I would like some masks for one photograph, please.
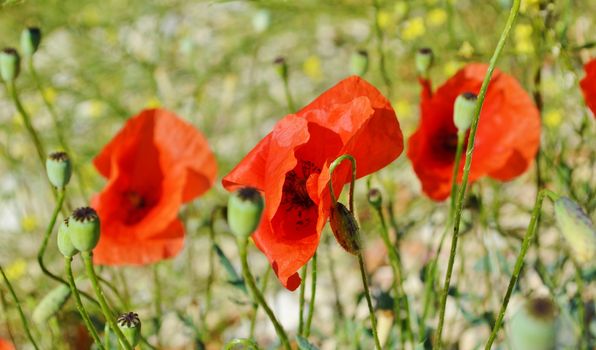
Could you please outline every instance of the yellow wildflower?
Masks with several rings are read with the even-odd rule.
[[[305,60],[303,64],[303,71],[310,79],[315,80],[320,80],[323,75],[321,66],[321,62],[318,56],[312,55]]]
[[[562,115],[561,111],[557,109],[558,110],[552,110],[548,112],[544,115],[544,124],[549,128],[554,129],[561,125],[562,119]]]
[[[406,22],[402,30],[402,38],[407,41],[411,41],[416,39],[423,35],[424,35],[426,28],[423,20],[421,17],[417,17],[411,19]]]
[[[25,275],[27,267],[27,262],[25,259],[21,258],[17,258],[17,259],[7,266],[6,265],[5,272],[6,276],[9,280],[14,281],[18,280],[19,279],[23,276]]]
[[[443,9],[437,8],[428,12],[427,17],[427,22],[430,26],[434,27],[438,27],[442,25],[446,21],[447,17],[447,14]]]

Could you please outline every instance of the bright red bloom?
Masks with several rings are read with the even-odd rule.
[[[580,84],[584,97],[586,104],[591,110],[595,118],[596,116],[596,58],[590,61],[583,67],[586,72],[586,76],[581,80]]]
[[[534,158],[539,147],[541,126],[539,113],[531,98],[514,78],[496,69],[492,77],[482,109],[476,136],[469,181],[472,182],[483,176],[505,181],[510,180],[526,171]],[[420,181],[424,192],[433,200],[443,200],[449,196],[457,141],[457,130],[453,121],[453,105],[458,95],[467,92],[478,94],[488,68],[486,64],[469,64],[458,72],[433,93],[429,80],[421,80],[422,89],[421,98],[421,117],[418,129],[409,139],[407,154]],[[459,171],[460,182],[466,154],[462,154],[461,167]]]
[[[8,341],[1,338],[0,339],[0,350],[15,350],[14,346]]]
[[[101,237],[98,245],[94,250],[95,263],[113,265],[131,264],[135,265],[151,263],[175,256],[183,248],[184,226],[177,216],[181,205],[192,200],[212,187],[216,174],[216,161],[205,139],[198,130],[169,111],[162,109],[149,109],[128,120],[125,126],[104,148],[94,160],[95,167],[109,182],[92,204],[97,211],[101,220]]]
[[[288,289],[293,290],[299,286],[301,280],[296,272],[312,257],[319,243],[321,232],[329,216],[331,202],[328,188],[330,163],[344,153],[354,156],[357,162],[357,177],[361,177],[381,169],[399,156],[403,149],[402,135],[395,113],[386,98],[372,85],[358,77],[349,77],[327,91],[297,113],[288,115],[276,123],[273,129],[223,180],[224,187],[231,191],[244,186],[250,186],[264,192],[265,208],[259,227],[253,236],[256,245],[266,255],[279,279]],[[347,161],[336,169],[333,176],[334,191],[338,194],[346,183],[350,181],[350,167]]]

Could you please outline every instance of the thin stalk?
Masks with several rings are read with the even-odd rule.
[[[287,76],[283,78],[283,80],[284,90],[287,103],[290,113],[295,113],[296,109],[294,101],[292,97],[291,92],[289,85],[289,80]]]
[[[382,348],[378,335],[377,329],[376,318],[374,309],[368,285],[368,281],[367,274],[363,257],[361,252],[359,251],[357,255],[358,259],[361,276],[365,292],[365,296],[370,315],[370,319],[372,328],[373,337],[375,342],[375,346],[377,350],[381,350]]]
[[[254,278],[250,271],[248,263],[247,254],[248,237],[245,237],[237,239],[239,253],[242,264],[242,270],[244,279],[250,290],[253,297],[259,305],[263,308],[270,319],[283,346],[287,350],[291,350],[291,348],[287,334],[271,309],[256,285]]]
[[[376,45],[377,53],[379,56],[379,68],[382,78],[387,90],[387,95],[390,99],[392,95],[392,83],[389,77],[386,67],[386,59],[385,54],[383,48],[383,32],[381,28],[378,20],[378,16],[380,11],[380,4],[378,0],[375,0],[374,3],[375,14],[374,23],[374,28],[376,39]]]
[[[64,257],[65,266],[65,270],[69,284],[71,292],[74,296],[76,304],[77,309],[83,320],[96,345],[100,350],[104,349],[98,334],[82,302],[76,286],[75,280],[72,271],[72,257]]]
[[[300,286],[299,295],[299,316],[298,335],[303,335],[304,327],[304,314],[305,298],[306,282],[308,273],[307,266],[308,268],[308,263],[301,268],[301,272],[300,274],[302,278],[302,282]]]
[[[11,295],[17,307],[18,312],[25,331],[28,338],[31,343],[36,350],[39,350],[39,348],[33,337],[31,333],[31,329],[23,311],[19,300],[16,294],[1,265],[0,266],[0,272]]]
[[[534,238],[542,206],[543,200],[547,193],[545,190],[541,190],[537,195],[530,222],[523,240],[521,249],[516,261],[512,275],[505,295],[502,302],[498,316],[484,350],[490,350],[500,328],[512,293],[524,263],[525,256]]]
[[[584,288],[584,284],[583,277],[581,271],[581,267],[575,262],[575,275],[577,287],[578,301],[578,313],[580,332],[580,349],[584,350],[588,349],[590,335],[586,326],[586,311],[585,304],[583,300]]]
[[[7,302],[5,296],[4,292],[2,288],[0,288],[0,304],[2,308],[3,313],[5,317],[5,323],[7,332],[12,343],[15,344],[14,334],[13,333],[10,320],[8,314]]]
[[[459,171],[464,142],[465,140],[465,131],[458,131],[457,138],[457,145],[452,178],[452,184],[450,196],[450,205],[448,221],[447,225],[450,226],[453,220],[457,190],[457,182]]]
[[[152,267],[153,277],[153,285],[154,299],[156,318],[159,325],[162,315],[162,302],[161,285],[158,268],[158,264],[154,264]]]
[[[308,318],[306,323],[306,327],[304,333],[304,338],[308,338],[310,334],[311,326],[314,313],[315,301],[316,292],[317,274],[317,254],[316,251],[312,259],[312,268],[311,273],[312,271],[311,284],[311,298],[309,306]]]
[[[478,128],[480,114],[487,92],[490,81],[497,62],[502,52],[507,39],[519,12],[521,0],[514,0],[504,29],[492,57],[491,57],[488,69],[482,84],[478,97],[468,139],[464,169],[461,184],[456,202],[456,207],[454,221],[454,229],[452,239],[451,250],[440,303],[439,323],[433,349],[441,349],[442,345],[441,340],[444,322],[446,301],[450,284],[458,238],[464,198],[466,191],[471,165],[473,151],[476,133]]]
[[[253,313],[251,317],[250,327],[249,338],[254,338],[254,335],[256,323],[256,318],[258,311],[258,306],[260,306],[256,303],[253,303]],[[268,267],[263,277],[262,277],[260,289],[261,293],[264,294],[268,286],[269,276],[272,269],[269,265]]]
[[[90,251],[86,252],[80,252],[85,266],[86,272],[90,280],[94,290],[97,296],[101,309],[104,314],[108,323],[117,336],[122,346],[127,350],[133,350],[132,346],[131,346],[126,338],[116,323],[116,320],[107,302],[103,291],[96,276],[93,263],[93,253]]]

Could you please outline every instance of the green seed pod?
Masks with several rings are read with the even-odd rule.
[[[555,348],[556,322],[556,306],[550,298],[538,297],[526,301],[522,306],[514,315],[509,323],[508,338],[512,350],[550,350]]]
[[[39,28],[35,27],[30,27],[23,30],[21,34],[21,49],[25,57],[31,57],[37,50],[40,44],[41,40],[41,32]]]
[[[70,257],[75,256],[79,252],[74,246],[72,242],[70,237],[69,222],[69,218],[66,218],[61,224],[58,230],[57,239],[57,243],[59,251],[66,257]]]
[[[359,253],[361,246],[359,239],[359,228],[356,220],[351,212],[341,203],[337,202],[336,205],[331,208],[330,217],[330,225],[333,233],[338,243],[349,253],[355,255]]]
[[[458,132],[464,132],[468,130],[473,120],[476,106],[477,96],[476,94],[470,92],[466,92],[459,95],[456,99],[454,105],[454,110],[453,117],[454,123],[458,130]]]
[[[239,237],[248,237],[256,230],[259,224],[263,210],[264,204],[261,194],[256,189],[249,187],[245,187],[236,192],[229,197],[227,211],[228,224],[232,232]]]
[[[418,74],[424,78],[428,77],[428,73],[432,65],[434,60],[434,56],[433,51],[429,48],[422,48],[418,50],[415,59],[415,63]]]
[[[20,57],[17,51],[13,48],[6,48],[0,52],[0,75],[5,82],[10,82],[16,79],[19,74],[20,70]]]
[[[64,188],[68,183],[71,177],[72,173],[72,165],[69,157],[67,153],[63,152],[55,152],[50,154],[46,160],[46,169],[47,175],[51,183],[56,187],[60,189]]]
[[[139,317],[137,313],[130,312],[122,314],[118,317],[117,322],[118,326],[126,338],[130,345],[134,348],[140,342],[141,332],[141,322]]]
[[[66,302],[70,296],[71,292],[69,287],[65,285],[61,284],[55,288],[46,295],[37,306],[34,310],[32,318],[36,324],[40,325],[44,324],[61,309]]]
[[[375,188],[372,188],[368,193],[368,200],[371,205],[377,210],[381,208],[382,202],[382,195],[379,189]]]
[[[95,209],[88,207],[82,207],[75,210],[70,217],[68,228],[70,238],[75,248],[82,252],[88,252],[93,250],[99,241],[100,235],[100,221]]]
[[[350,61],[350,68],[351,74],[362,76],[364,76],[368,69],[369,61],[368,52],[365,50],[358,50],[352,54]]]
[[[577,203],[566,197],[559,197],[554,204],[555,217],[560,230],[567,242],[573,254],[573,258],[580,263],[594,263],[596,256],[596,231],[590,219],[587,215]]]
[[[284,57],[277,57],[273,62],[276,68],[277,73],[284,81],[288,79],[288,66],[286,61]]]

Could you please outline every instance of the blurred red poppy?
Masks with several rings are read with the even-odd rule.
[[[0,339],[0,350],[15,350],[14,346],[8,341],[1,338]]]
[[[131,264],[135,265],[151,263],[175,256],[183,248],[184,226],[177,216],[181,205],[192,200],[212,187],[216,174],[216,161],[205,139],[198,130],[169,111],[162,109],[148,109],[127,121],[125,126],[104,148],[94,160],[95,168],[109,181],[102,192],[92,200],[92,205],[97,211],[101,220],[101,238],[94,252],[96,264],[115,265]]]
[[[243,186],[250,186],[264,192],[265,210],[259,227],[253,236],[256,245],[266,255],[279,279],[288,289],[293,290],[299,286],[301,280],[296,272],[312,257],[318,245],[321,232],[329,216],[331,202],[328,188],[330,163],[344,153],[354,156],[357,162],[357,177],[361,177],[381,169],[399,156],[403,149],[402,135],[395,113],[387,99],[372,85],[358,77],[349,77],[327,91],[297,113],[288,115],[276,123],[273,129],[223,180],[224,187],[231,191]],[[333,177],[334,190],[339,193],[345,184],[350,181],[350,165],[345,161],[335,171]]]
[[[586,76],[581,80],[580,84],[584,97],[586,104],[591,110],[595,118],[596,116],[596,58],[590,61],[583,67],[586,72]]]
[[[526,171],[534,158],[539,147],[541,126],[539,113],[531,98],[514,78],[496,69],[491,80],[482,109],[476,137],[469,180],[471,182],[483,176],[505,181],[510,180]],[[418,129],[409,139],[407,154],[422,185],[423,191],[431,198],[438,201],[448,197],[451,190],[451,180],[457,142],[457,130],[453,121],[453,104],[458,95],[467,92],[478,94],[488,66],[484,64],[469,64],[459,71],[433,93],[429,80],[421,80],[421,117]],[[465,155],[463,153],[459,175],[460,182]]]

